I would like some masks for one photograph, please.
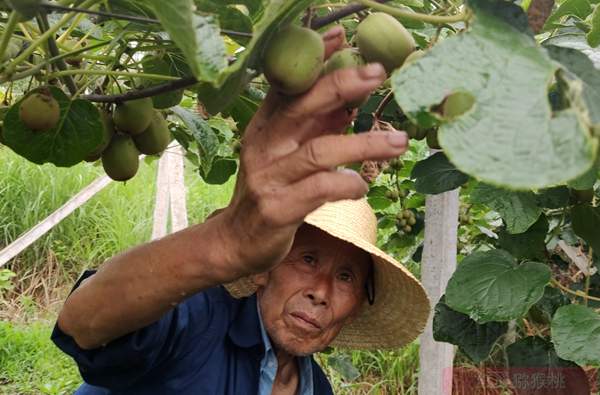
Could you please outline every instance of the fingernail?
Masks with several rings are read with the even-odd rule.
[[[329,30],[323,35],[323,39],[327,41],[336,38],[341,35],[343,34],[344,30],[341,26],[335,26]]]
[[[360,69],[359,70],[360,75],[364,78],[370,79],[375,78],[383,78],[386,76],[384,67],[379,63],[370,63]]]
[[[407,145],[408,141],[408,137],[406,133],[402,132],[390,132],[387,136],[388,142],[391,146],[398,147],[404,147]]]

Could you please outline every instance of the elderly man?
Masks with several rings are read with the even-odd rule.
[[[373,64],[361,68],[340,70],[320,79],[309,92],[290,101],[271,92],[245,132],[236,188],[230,204],[203,223],[112,257],[96,272],[86,272],[65,303],[52,336],[56,344],[75,359],[86,382],[76,394],[319,394],[332,394],[330,385],[311,355],[330,345],[357,348],[396,348],[413,340],[424,327],[429,311],[428,299],[418,281],[400,264],[375,247],[377,219],[362,197],[369,188],[355,172],[335,169],[338,165],[365,160],[384,160],[405,153],[408,138],[402,132],[379,132],[350,136],[340,135],[354,115],[347,112],[345,103],[366,96],[387,78],[381,65]],[[324,35],[327,56],[344,45],[344,31],[336,27]]]

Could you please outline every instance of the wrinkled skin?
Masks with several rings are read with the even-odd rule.
[[[351,244],[336,238],[310,225],[304,225],[299,228],[290,251],[282,263],[270,272],[254,276],[254,280],[260,287],[257,293],[264,325],[276,348],[297,356],[309,355],[324,349],[332,342],[344,325],[348,324],[358,313],[366,296],[365,285],[371,260],[369,254]]]

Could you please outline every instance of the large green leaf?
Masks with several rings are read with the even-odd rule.
[[[237,60],[222,72],[215,84],[201,84],[198,88],[198,97],[210,113],[216,113],[224,109],[235,99],[245,86],[260,70],[262,53],[270,39],[279,29],[293,21],[314,0],[272,0],[266,3],[264,12],[259,20],[254,26],[253,36],[243,52],[238,56]]]
[[[600,125],[600,69],[596,69],[590,59],[583,53],[575,49],[556,46],[548,46],[547,49],[550,56],[561,64],[568,72],[562,77],[569,88],[572,98],[570,98],[573,104],[579,107],[581,112],[585,114],[591,126]],[[577,101],[582,99],[583,103]]]
[[[172,108],[172,110],[182,121],[191,132],[198,146],[201,166],[199,167],[203,175],[208,175],[213,167],[213,163],[218,153],[219,145],[219,141],[217,135],[207,122],[198,115],[179,106],[177,106]]]
[[[596,251],[600,251],[600,207],[594,207],[582,204],[583,205],[578,205],[572,208],[571,215],[573,230],[577,235],[583,239]]]
[[[499,239],[498,241],[501,248],[511,253],[512,256],[518,259],[544,259],[546,248],[545,240],[549,227],[548,221],[544,215],[541,215],[537,221],[528,229],[524,233],[516,234],[510,234],[504,230],[498,233]]]
[[[248,16],[235,7],[225,4],[221,1],[209,0],[195,0],[195,3],[199,10],[202,11],[217,14],[219,21],[220,28],[241,33],[252,34],[252,22]],[[240,44],[245,46],[249,41],[251,39],[243,35],[231,35],[231,38]]]
[[[438,133],[439,141],[449,159],[461,171],[488,183],[516,189],[540,188],[564,183],[581,175],[592,166],[596,151],[596,143],[574,109],[552,114],[547,98],[548,84],[558,67],[536,43],[534,39],[516,27],[524,14],[510,3],[479,0],[470,2],[475,14],[471,30],[442,41],[417,62],[397,70],[392,77],[396,101],[411,119],[422,124],[448,95],[454,92],[467,92],[475,98],[475,105],[461,116],[443,122]],[[505,21],[509,12],[514,14],[514,25]],[[504,13],[504,20],[496,15]]]
[[[560,26],[560,19],[566,16],[575,16],[581,19],[585,19],[592,11],[591,4],[589,0],[566,0],[561,3],[557,10],[548,18],[544,27],[544,30],[552,29]]]
[[[24,125],[19,116],[20,101],[14,104],[4,118],[3,137],[6,145],[25,158],[37,164],[52,163],[61,167],[70,167],[80,162],[95,148],[101,143],[104,137],[102,120],[98,109],[90,102],[83,100],[70,100],[59,88],[49,87],[50,92],[59,104],[61,114],[59,123],[52,130],[40,132],[31,130]]]
[[[452,310],[445,302],[443,297],[435,308],[435,312],[433,320],[433,336],[436,341],[447,342],[458,346],[476,365],[488,357],[493,346],[500,336],[507,332],[508,323],[491,322],[484,324],[478,324],[466,315]]]
[[[417,192],[428,194],[437,194],[452,190],[462,185],[468,181],[469,177],[463,173],[457,170],[455,166],[451,164],[442,152],[439,152],[426,159],[417,163],[412,170],[411,178],[416,179],[415,187]]]
[[[584,371],[576,365],[557,356],[552,343],[542,338],[531,336],[519,340],[507,347],[506,352],[510,368],[509,375],[518,395],[589,395],[590,391],[588,379]]]
[[[550,269],[545,265],[535,262],[528,262],[518,265],[510,254],[501,250],[491,250],[471,254],[462,261],[448,283],[446,293],[446,303],[454,310],[466,314],[478,323],[484,323],[494,321],[507,321],[522,317],[543,295],[545,285],[550,281],[551,275]]]
[[[471,192],[471,199],[473,203],[485,205],[498,212],[506,224],[507,231],[512,234],[523,233],[533,225],[537,220],[542,212],[542,210],[537,204],[535,193],[529,192],[514,192],[481,183]]]
[[[551,286],[546,286],[543,297],[531,308],[529,314],[537,321],[543,324],[549,324],[558,308],[571,303],[570,299],[564,295],[561,291]]]
[[[559,308],[553,318],[551,329],[552,338],[556,348],[556,352],[561,358],[575,362],[581,365],[600,365],[600,315],[590,308],[580,305],[563,306]]]
[[[149,4],[153,7],[156,15],[165,30],[185,55],[194,76],[200,81],[215,83],[219,75],[227,67],[227,60],[225,46],[215,19],[211,16],[205,16],[197,15],[194,11],[194,0],[148,0]]]
[[[580,51],[590,58],[596,68],[600,68],[600,50],[592,48],[590,46],[586,39],[585,33],[580,32],[578,33],[570,32],[561,34],[551,37],[543,42],[545,46],[550,45],[576,49]]]

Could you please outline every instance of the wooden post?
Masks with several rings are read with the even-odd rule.
[[[62,206],[39,223],[10,244],[0,252],[0,268],[8,262],[40,238],[69,215],[84,204],[113,181],[106,176],[101,176],[87,186],[74,196]]]
[[[432,329],[433,308],[445,291],[447,283],[456,268],[457,238],[459,197],[459,189],[440,194],[427,196],[426,201],[425,232],[424,246],[421,264],[421,280],[432,303],[432,312],[425,330],[420,339],[419,395],[450,395],[452,391],[452,371],[454,355],[454,346],[447,343],[440,343],[433,340]]]
[[[170,156],[164,153],[159,160],[157,173],[156,190],[155,204],[153,218],[153,228],[151,238],[152,241],[164,237],[168,232],[169,199],[169,160]]]
[[[171,222],[172,232],[176,232],[188,227],[188,223],[186,197],[186,191],[184,179],[184,153],[182,148],[178,143],[177,145],[172,146],[166,154],[170,156],[169,163],[169,186],[171,217]]]

